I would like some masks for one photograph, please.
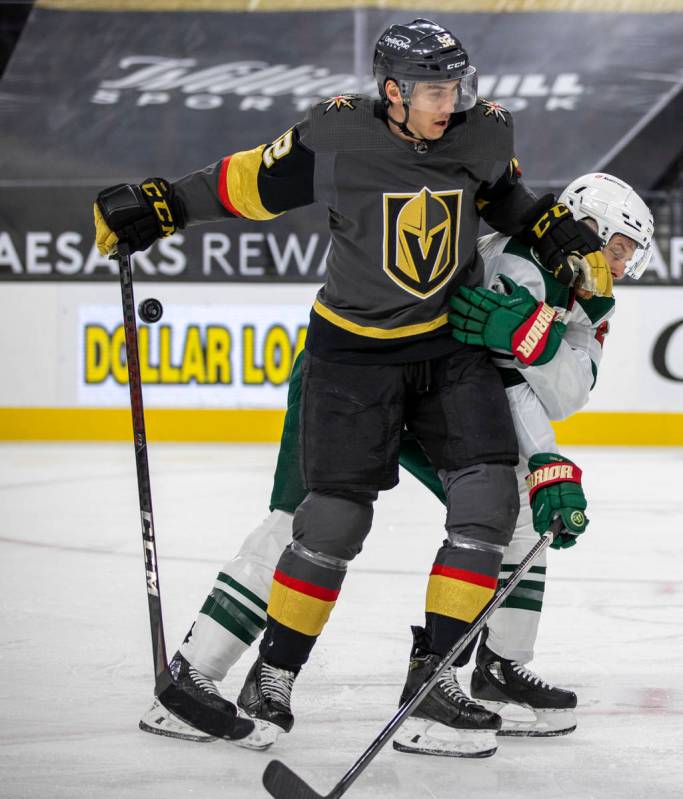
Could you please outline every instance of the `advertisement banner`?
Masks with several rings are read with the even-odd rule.
[[[295,357],[303,348],[310,309],[307,305],[248,305],[166,305],[159,324],[138,324],[138,342],[141,376],[144,387],[146,406],[184,408],[285,408],[289,377]],[[78,314],[79,369],[77,378],[79,404],[90,407],[109,406],[124,407],[129,400],[124,331],[120,307],[109,305],[81,305]]]
[[[663,287],[640,288],[624,291],[618,286],[616,290],[616,312],[610,323],[610,331],[605,340],[603,357],[595,387],[592,391],[587,410],[594,411],[637,411],[683,413],[683,288]]]
[[[280,304],[260,303],[252,299],[246,302],[184,303],[176,301],[165,303],[162,321],[153,325],[138,322],[140,363],[146,403],[149,407],[202,408],[286,408],[287,387],[293,361],[304,345],[310,307],[305,301]],[[605,340],[602,364],[587,409],[591,411],[612,411],[683,412],[683,289],[652,287],[627,291],[617,290],[617,308]],[[91,407],[126,407],[128,400],[125,342],[120,306],[113,304],[78,304],[76,339],[71,346],[79,352],[76,379],[78,404]]]
[[[377,93],[371,74],[371,49],[381,31],[396,18],[396,10],[363,10],[360,28],[353,11],[242,13],[84,12],[34,8],[0,83],[3,141],[0,150],[0,281],[116,281],[116,269],[93,249],[92,201],[99,190],[119,182],[137,182],[154,175],[172,180],[239,150],[270,142],[302,117],[310,104],[342,92]],[[680,15],[558,13],[439,13],[439,20],[459,34],[479,72],[479,95],[500,102],[514,114],[516,151],[526,179],[541,191],[544,184],[564,185],[605,158],[667,97],[680,64]],[[256,282],[321,282],[327,245],[327,209],[311,206],[263,224],[239,220],[189,229],[138,258],[137,280]],[[661,268],[649,273],[645,282],[683,284],[681,232],[675,225],[661,234]]]

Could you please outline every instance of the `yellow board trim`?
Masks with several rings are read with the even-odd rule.
[[[299,592],[283,585],[277,581],[273,579],[268,605],[267,613],[275,620],[287,627],[308,636],[318,636],[326,623],[336,602],[322,600]]]
[[[313,306],[314,310],[321,316],[333,324],[357,335],[379,339],[393,339],[407,337],[431,331],[448,323],[448,315],[444,314],[428,322],[388,329],[362,325],[349,321],[326,307],[316,299]]]
[[[282,432],[285,410],[269,409],[149,409],[145,411],[147,435],[152,442],[279,442]],[[131,414],[129,408],[32,408],[0,407],[0,441],[130,441],[132,437]],[[683,413],[632,413],[587,412],[577,414],[565,421],[553,423],[559,445],[618,446],[683,446]]]
[[[261,145],[251,150],[238,152],[232,155],[229,162],[226,176],[228,197],[231,204],[243,217],[253,220],[269,220],[281,215],[269,212],[262,204],[258,189],[258,175],[265,145]]]
[[[146,434],[150,441],[167,442],[275,442],[281,439],[284,417],[284,410],[202,409],[145,409]],[[0,408],[0,440],[31,440],[132,441],[132,422],[130,409],[122,408]]]
[[[37,6],[50,9],[90,11],[153,11],[191,12],[208,11],[244,12],[319,11],[363,8],[384,10],[391,9],[401,10],[412,13],[423,10],[446,12],[465,12],[522,13],[539,12],[594,13],[596,9],[595,0],[439,0],[438,4],[430,0],[190,0],[99,0],[38,0]],[[669,13],[683,10],[683,0],[601,0],[599,12],[644,13]]]
[[[593,412],[578,413],[566,420],[552,423],[559,444],[598,446],[683,446],[683,413]]]
[[[472,621],[494,594],[494,590],[442,575],[431,575],[428,582],[426,605],[426,612],[431,612],[468,622]]]

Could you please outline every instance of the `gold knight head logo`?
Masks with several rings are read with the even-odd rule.
[[[435,293],[451,277],[458,264],[458,241],[461,191],[433,192],[426,187],[416,194],[384,194],[384,270],[399,286],[413,295],[425,298]]]

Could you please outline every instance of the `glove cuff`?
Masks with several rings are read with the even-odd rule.
[[[512,335],[511,344],[512,353],[523,363],[527,365],[532,364],[542,355],[546,347],[556,315],[555,310],[545,302],[539,302],[536,309],[527,320],[516,329]]]
[[[140,188],[154,213],[158,228],[159,238],[171,235],[178,229],[184,227],[184,216],[181,211],[180,205],[176,200],[172,185],[164,179],[158,178],[147,178],[140,184]]]
[[[522,237],[526,234],[529,227],[536,223],[541,215],[552,207],[557,204],[557,200],[554,194],[548,193],[537,199],[537,201],[524,212],[520,218],[521,223],[525,229],[522,233]]]
[[[529,493],[530,500],[532,500],[536,492],[540,489],[559,482],[572,482],[581,485],[582,470],[575,464],[567,460],[559,460],[549,464],[545,464],[532,471],[526,478],[526,483]]]

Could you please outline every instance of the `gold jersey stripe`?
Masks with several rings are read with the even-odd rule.
[[[426,605],[426,611],[446,616],[470,623],[494,594],[493,589],[439,575],[431,575],[428,582]]]
[[[321,316],[333,324],[357,335],[379,339],[394,339],[417,335],[434,330],[448,323],[448,315],[444,314],[428,322],[409,325],[388,329],[361,325],[346,319],[328,308],[316,299],[313,306],[314,310]]]
[[[289,628],[308,636],[319,636],[336,602],[322,600],[299,592],[281,584],[273,579],[267,612],[270,616],[281,624]]]
[[[256,12],[308,11],[356,9],[360,6],[369,9],[394,9],[412,12],[435,10],[434,0],[365,0],[361,3],[353,0],[191,0],[87,0],[38,0],[36,6],[53,9],[97,11],[150,11],[195,12],[203,11]],[[438,11],[465,12],[522,13],[538,12],[594,13],[596,9],[595,0],[439,0]],[[683,0],[601,0],[599,11],[603,13],[667,13],[683,11]]]
[[[262,155],[265,145],[261,145],[251,150],[234,153],[230,158],[226,178],[228,199],[230,203],[241,216],[253,220],[270,220],[282,214],[274,214],[268,211],[262,204],[258,189],[258,174],[262,161]]]

